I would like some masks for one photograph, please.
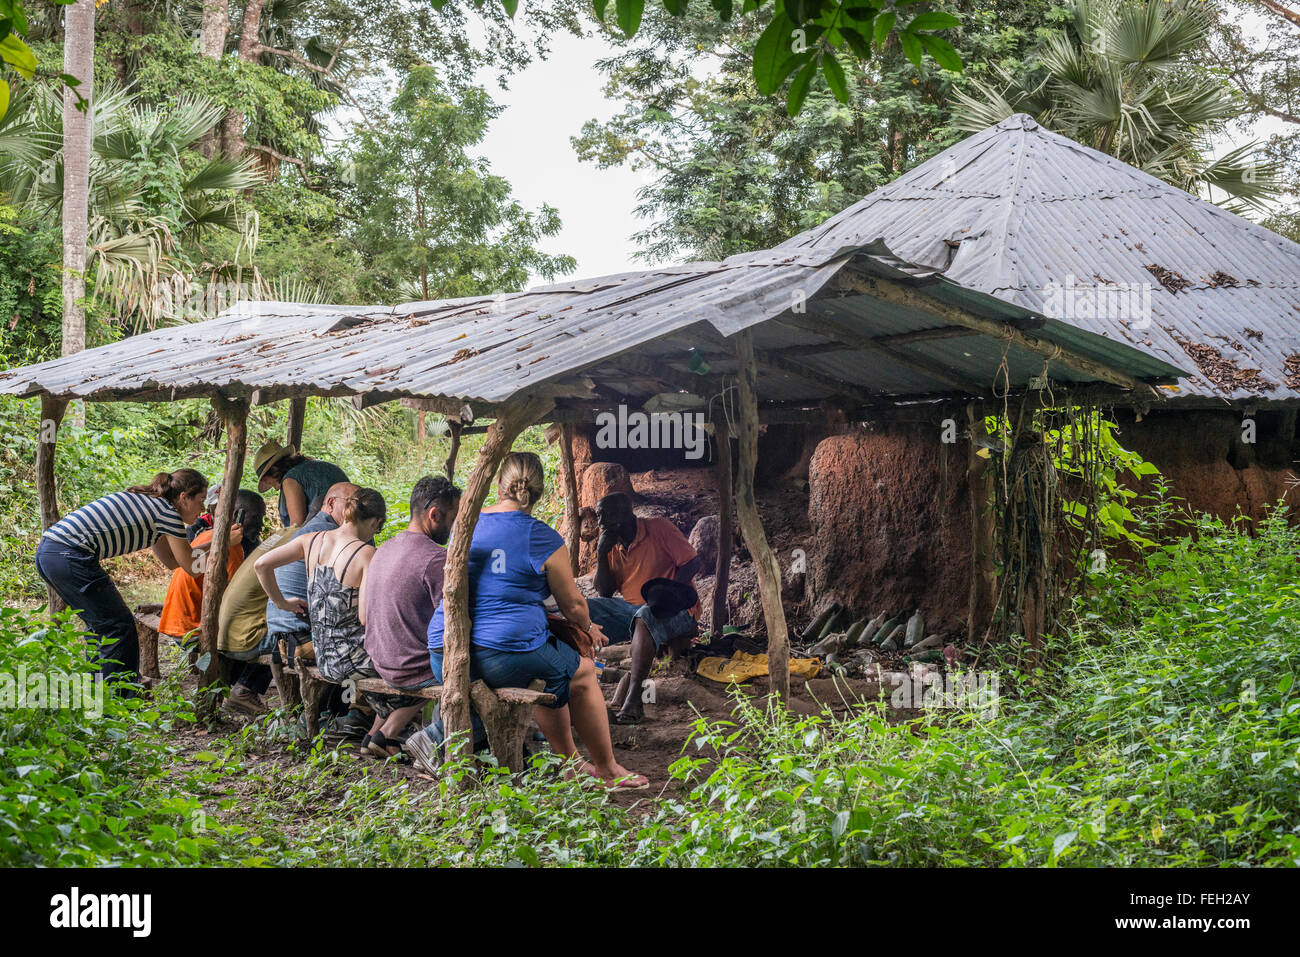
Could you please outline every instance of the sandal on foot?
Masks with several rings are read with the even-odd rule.
[[[378,758],[383,759],[399,758],[403,756],[402,746],[403,742],[397,738],[388,738],[380,730],[370,735],[365,747],[368,753]],[[387,748],[397,748],[396,753],[390,753]]]

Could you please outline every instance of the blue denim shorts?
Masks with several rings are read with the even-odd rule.
[[[665,618],[655,616],[648,605],[633,605],[620,596],[587,598],[589,613],[593,622],[601,627],[612,645],[631,641],[636,619],[642,620],[657,648],[683,637],[694,637],[698,632],[698,624],[686,609]]]
[[[581,658],[574,648],[551,637],[536,649],[526,652],[505,651],[477,646],[471,646],[470,663],[471,681],[482,679],[490,688],[512,687],[525,688],[536,678],[546,682],[544,691],[555,695],[556,703],[548,707],[559,708],[568,704],[570,693],[569,685],[581,662]],[[430,651],[431,667],[439,683],[443,681],[443,655],[440,649]]]

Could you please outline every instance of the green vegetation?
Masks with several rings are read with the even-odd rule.
[[[1096,594],[1079,602],[1069,632],[1053,640],[1046,668],[1019,673],[1009,661],[986,660],[980,668],[998,670],[1002,695],[995,713],[937,711],[909,724],[889,723],[885,704],[844,720],[765,711],[739,696],[733,721],[700,721],[662,797],[625,810],[596,788],[562,780],[550,755],[537,756],[531,773],[515,784],[501,770],[456,764],[428,787],[401,781],[345,751],[303,752],[275,713],[233,735],[182,748],[175,733],[193,721],[193,705],[173,681],[148,704],[108,702],[106,717],[91,722],[74,712],[20,711],[0,729],[0,863],[365,865],[369,864],[760,865],[1300,865],[1299,694],[1295,684],[1300,627],[1299,534],[1279,512],[1254,536],[1206,518],[1186,537],[1147,550],[1135,565],[1113,567],[1093,580]],[[70,625],[28,638],[38,624],[17,612],[0,615],[0,671],[83,668]],[[471,775],[481,786],[458,788]]]

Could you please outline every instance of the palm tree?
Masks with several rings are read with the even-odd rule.
[[[95,270],[95,295],[104,294],[121,319],[150,326],[165,317],[169,301],[162,286],[177,275],[192,275],[203,266],[195,260],[204,241],[220,234],[236,240],[231,262],[202,268],[206,278],[224,278],[250,257],[257,240],[257,216],[234,195],[263,181],[250,161],[197,157],[193,150],[204,135],[218,125],[224,112],[221,106],[199,97],[184,97],[162,106],[149,106],[121,87],[105,85],[86,113],[92,143],[83,209],[82,262]],[[0,141],[10,145],[0,170],[0,186],[25,211],[40,217],[58,211],[64,202],[68,163],[58,124],[58,95],[47,86],[28,89],[0,119]]]
[[[1045,40],[1023,74],[1015,75],[995,64],[1001,87],[973,79],[974,95],[956,90],[955,126],[977,132],[1018,112],[1028,113],[1046,127],[1108,154],[1190,192],[1226,192],[1225,206],[1239,210],[1246,207],[1262,209],[1282,192],[1272,168],[1256,159],[1256,144],[1247,144],[1213,160],[1211,138],[1239,114],[1241,107],[1226,83],[1202,70],[1200,63],[1206,49],[1211,22],[1198,3],[1185,0],[1141,2],[1137,0],[1075,0],[1068,25]]]

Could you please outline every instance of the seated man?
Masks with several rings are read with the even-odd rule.
[[[159,625],[159,633],[173,638],[189,647],[197,640],[187,638],[200,627],[202,596],[204,578],[202,574],[194,575],[189,568],[176,568],[173,572],[163,604]],[[246,557],[258,546],[265,516],[265,503],[258,494],[242,489],[236,495],[234,506],[236,519],[242,514],[241,538],[231,542],[227,559],[227,576],[233,576]],[[193,548],[206,553],[211,543],[212,533],[211,525],[204,526],[200,520],[187,529],[196,532],[191,539]]]
[[[364,646],[378,675],[397,690],[418,690],[438,683],[432,672],[427,644],[427,628],[441,600],[446,543],[459,506],[461,491],[444,477],[425,477],[416,484],[410,497],[410,519],[407,529],[392,537],[376,551],[362,581],[359,602],[360,619],[365,628]],[[401,699],[376,732],[372,731],[368,749],[378,756],[396,756],[400,746],[398,734],[425,707],[425,698]]]
[[[696,553],[682,532],[666,518],[635,516],[630,498],[621,492],[603,497],[597,504],[599,531],[595,588],[602,597],[587,599],[592,621],[601,627],[612,643],[631,641],[630,678],[622,684],[614,700],[616,724],[635,724],[643,715],[641,689],[657,653],[665,651],[680,655],[698,632],[699,604],[663,618],[651,613],[641,586],[659,577],[690,585],[701,564]],[[617,589],[622,597],[611,597]]]

